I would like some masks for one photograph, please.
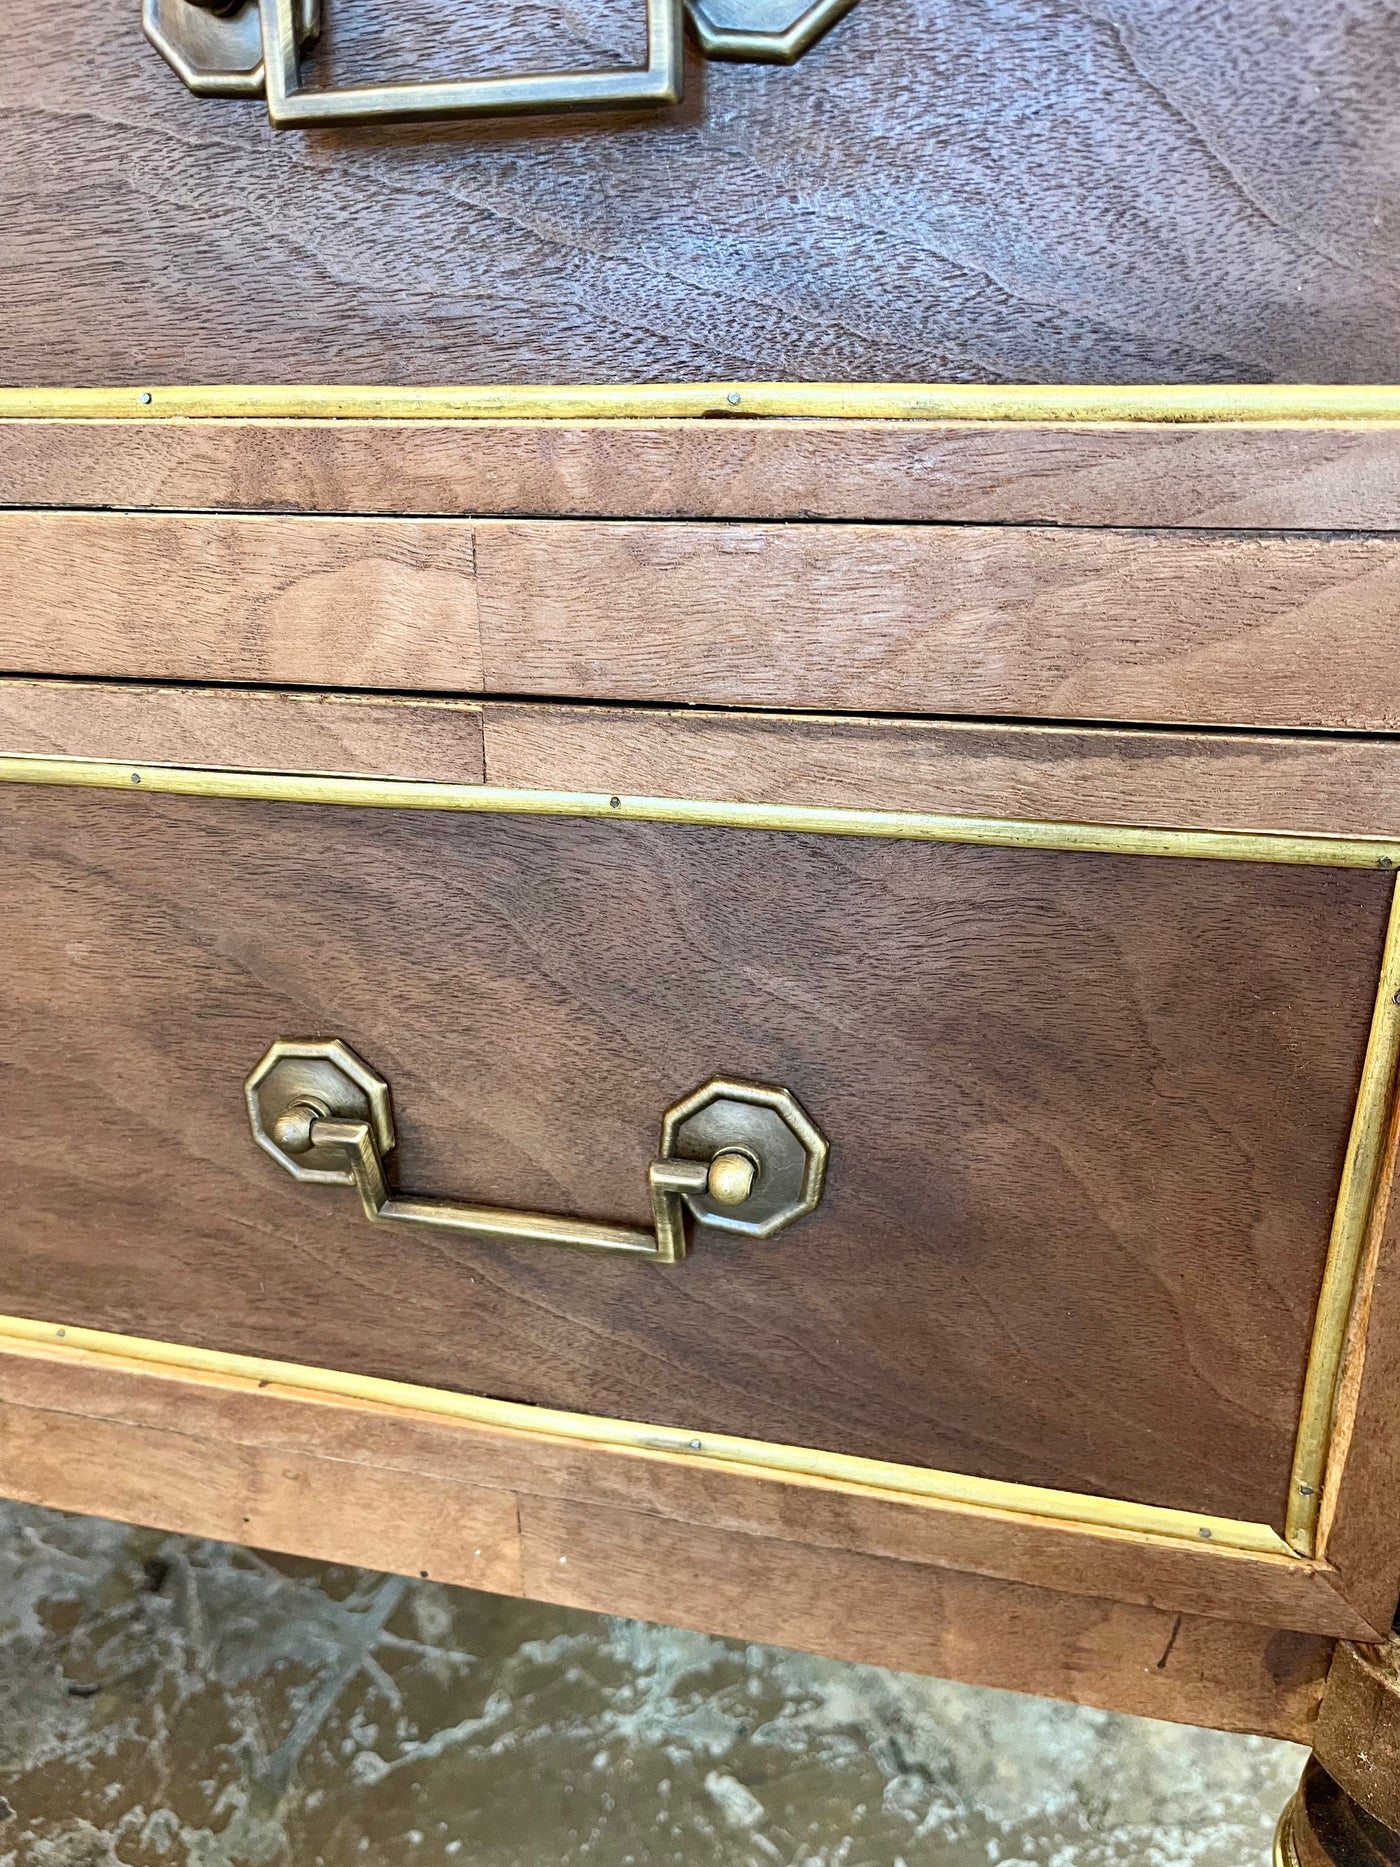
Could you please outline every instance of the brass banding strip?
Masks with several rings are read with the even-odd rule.
[[[404,387],[367,385],[163,385],[75,388],[0,388],[0,419],[76,420],[248,419],[446,421],[474,420],[594,421],[723,417],[1105,424],[1138,423],[1226,423],[1256,426],[1400,424],[1400,387],[1379,385],[1002,385],[779,383],[738,381],[676,384]]]
[[[1291,1474],[1285,1532],[1288,1543],[1303,1556],[1313,1556],[1342,1359],[1384,1152],[1397,1064],[1400,1059],[1400,883],[1392,898],[1375,1004],[1346,1153],[1313,1328]]]
[[[1216,860],[1359,869],[1400,870],[1400,840],[1258,832],[1160,828],[958,816],[935,813],[554,791],[367,777],[224,770],[22,755],[0,756],[0,782],[146,791],[182,796],[390,809],[564,817],[921,841],[1079,853]]]

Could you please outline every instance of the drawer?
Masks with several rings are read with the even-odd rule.
[[[477,1396],[567,1432],[765,1467],[1275,1553],[1310,1552],[1339,1355],[1381,1143],[1398,1023],[1389,937],[1395,843],[500,788],[14,758],[2,766],[7,1116],[0,1307],[16,1315]],[[645,1227],[663,1113],[715,1077],[788,1089],[831,1146],[820,1205],[774,1237],[696,1227],[686,1260],[670,1265],[366,1221],[348,1188],[300,1183],[253,1143],[242,1084],[271,1044],[337,1038],[388,1082],[398,1143],[385,1157],[400,1193]]]

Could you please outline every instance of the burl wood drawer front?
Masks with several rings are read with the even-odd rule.
[[[1,1310],[575,1410],[1093,1493],[1282,1526],[1308,1346],[1381,961],[1393,877],[1384,871],[990,848],[677,825],[377,810],[8,784],[1,795],[0,935],[6,952]],[[787,1084],[831,1138],[828,1192],[818,1213],[766,1243],[702,1231],[676,1268],[369,1227],[350,1192],[296,1184],[252,1145],[243,1104],[243,1076],[276,1037],[341,1036],[393,1085],[399,1183],[417,1192],[646,1223],[645,1176],[663,1110],[714,1074]]]

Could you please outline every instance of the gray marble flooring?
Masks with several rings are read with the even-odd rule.
[[[1275,1817],[1296,1781],[1304,1753],[1291,1746],[1117,1717],[652,1627],[0,1504],[0,1867],[717,1867],[1263,1867]]]

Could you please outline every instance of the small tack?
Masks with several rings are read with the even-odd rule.
[[[740,391],[732,391],[728,393],[727,400],[731,406],[736,406],[740,405],[741,399]]]
[[[152,403],[153,398],[151,392],[147,391],[142,391],[139,396],[139,402],[144,405],[148,405]]]

